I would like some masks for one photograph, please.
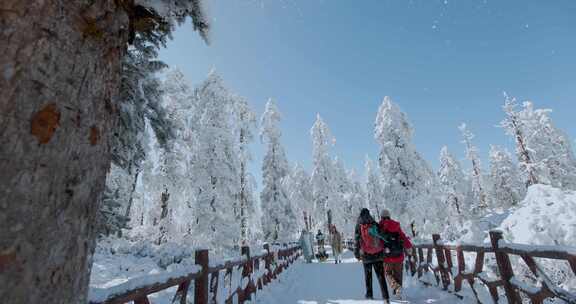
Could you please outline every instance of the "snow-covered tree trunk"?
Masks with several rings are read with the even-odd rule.
[[[107,171],[110,165],[109,139],[114,123],[115,100],[119,85],[120,65],[127,39],[128,16],[117,6],[118,1],[62,1],[2,0],[0,4],[0,240],[0,297],[4,303],[83,303],[86,299],[91,260],[96,238],[94,226]]]
[[[135,193],[139,178],[142,168],[138,167],[134,176],[134,178],[131,185],[131,189],[129,197],[128,204],[124,213],[125,217],[129,218],[131,213],[132,206],[134,201],[134,193]]]
[[[241,162],[240,167],[241,176],[240,177],[240,235],[240,239],[242,243],[246,243],[248,238],[248,215],[247,211],[248,206],[246,189],[247,185],[246,172],[246,164],[243,162]]]
[[[247,168],[248,164],[251,158],[248,147],[249,143],[253,140],[252,128],[254,128],[256,123],[256,116],[250,109],[246,100],[240,97],[236,97],[234,103],[234,108],[237,133],[239,139],[238,143],[240,184],[239,203],[239,214],[238,214],[240,226],[240,241],[243,245],[248,243],[249,231],[249,220],[250,214],[254,212],[253,199],[253,195],[249,178],[250,177]]]
[[[159,245],[167,242],[168,238],[167,234],[168,232],[168,227],[170,223],[169,213],[170,211],[168,203],[170,199],[170,194],[165,186],[164,190],[160,196],[160,205],[161,209],[159,221],[159,229],[158,238],[155,243]]]
[[[505,95],[505,104],[503,107],[507,117],[501,124],[507,131],[507,132],[513,136],[516,143],[518,159],[526,168],[526,176],[527,174],[526,186],[528,187],[539,183],[535,170],[534,162],[527,146],[526,137],[523,133],[521,124],[522,124],[517,112],[515,111],[516,103],[515,99]]]
[[[474,134],[469,131],[465,123],[463,123],[459,128],[462,134],[463,138],[463,142],[466,148],[466,154],[467,158],[471,161],[472,167],[471,172],[472,192],[474,201],[473,204],[473,211],[482,213],[484,211],[488,208],[487,198],[483,183],[483,177],[481,167],[481,163],[478,155],[476,146],[473,145],[472,140],[474,138]]]

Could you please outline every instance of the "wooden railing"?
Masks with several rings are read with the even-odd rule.
[[[420,280],[424,272],[433,272],[437,285],[448,291],[451,283],[456,296],[462,298],[458,293],[462,288],[462,281],[468,282],[478,303],[482,303],[474,286],[475,280],[483,283],[487,288],[494,303],[498,303],[500,296],[499,290],[503,292],[509,304],[522,304],[522,293],[533,303],[541,303],[548,298],[557,298],[569,303],[576,303],[576,295],[556,286],[543,269],[538,264],[535,258],[541,258],[568,261],[574,275],[576,275],[576,250],[572,248],[564,250],[553,246],[531,246],[506,243],[502,238],[502,231],[490,231],[491,244],[481,245],[450,245],[442,243],[439,234],[433,235],[432,244],[418,244],[414,246],[415,254],[407,259],[406,268],[413,276],[417,274]],[[531,286],[521,281],[515,276],[509,255],[515,255],[520,257],[528,267],[541,286]],[[484,260],[487,253],[494,254],[497,266],[497,273],[495,278],[490,278],[484,270]],[[467,270],[465,262],[465,253],[477,253],[472,271]],[[454,265],[453,258],[455,252],[456,265]],[[433,256],[436,256],[436,263],[433,263]]]
[[[156,279],[152,276],[148,278],[138,278],[108,289],[100,289],[94,297],[89,300],[89,304],[119,304],[131,302],[135,304],[150,304],[149,295],[178,286],[177,290],[171,303],[187,304],[188,292],[193,283],[194,295],[194,304],[221,303],[227,304],[236,303],[243,303],[251,299],[252,295],[275,279],[299,257],[301,249],[297,246],[287,247],[271,252],[269,245],[264,245],[265,253],[260,255],[251,256],[249,247],[241,247],[242,258],[234,261],[228,261],[215,265],[211,265],[209,258],[208,250],[196,250],[195,259],[198,266],[186,273],[162,274],[160,279]],[[233,282],[234,273],[240,278],[237,282]],[[148,280],[155,283],[139,284]]]

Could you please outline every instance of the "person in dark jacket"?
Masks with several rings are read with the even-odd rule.
[[[378,226],[378,224],[370,214],[369,209],[363,208],[360,213],[355,229],[355,257],[363,262],[366,288],[366,299],[373,299],[372,280],[372,271],[373,269],[378,280],[385,303],[389,303],[389,296],[386,282],[384,274],[383,257],[384,259],[384,247],[382,241],[376,238],[371,237],[369,233],[370,229]]]
[[[319,261],[323,261],[327,259],[328,256],[327,255],[325,247],[325,237],[321,230],[318,230],[318,232],[316,236],[316,238],[318,249],[318,253],[317,258],[318,256]]]

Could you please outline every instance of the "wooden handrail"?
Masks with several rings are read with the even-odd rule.
[[[129,281],[109,289],[107,298],[101,299],[94,299],[89,302],[92,303],[96,303],[117,304],[126,303],[132,301],[136,301],[146,295],[152,294],[181,284],[187,281],[195,280],[200,277],[200,271],[195,271],[185,275],[167,278],[165,282],[159,283],[154,283],[131,289],[127,287],[134,283]],[[104,291],[106,289],[99,289],[100,291]],[[115,289],[119,292],[114,292]]]
[[[214,266],[209,266],[209,255],[207,249],[195,251],[196,268],[186,273],[179,272],[156,275],[133,279],[114,287],[103,289],[95,289],[96,293],[90,296],[89,304],[121,304],[133,301],[136,304],[150,304],[149,295],[178,285],[178,289],[171,303],[186,304],[188,289],[194,282],[194,304],[201,304],[216,303],[219,292],[219,280],[221,272],[225,272],[224,277],[229,279],[228,288],[229,294],[225,296],[225,304],[232,303],[243,303],[251,299],[252,295],[276,278],[300,256],[300,246],[282,248],[275,252],[270,251],[269,245],[265,245],[266,253],[251,257],[249,247],[242,247],[243,257],[238,260],[230,261]],[[241,281],[248,280],[247,286],[232,286],[231,277],[234,271],[240,271]],[[254,277],[254,271],[259,270],[263,260],[266,268],[261,277]],[[155,282],[139,284],[138,283],[147,279],[155,280]]]
[[[437,286],[442,286],[444,290],[449,290],[449,285],[454,284],[455,296],[461,290],[463,280],[468,282],[479,304],[481,303],[474,285],[475,280],[482,282],[488,289],[494,303],[498,303],[500,297],[499,288],[503,289],[503,293],[510,304],[522,304],[522,293],[533,303],[541,303],[548,298],[556,298],[561,299],[568,303],[576,304],[576,295],[556,286],[541,269],[535,258],[542,258],[568,261],[575,276],[576,274],[576,248],[572,247],[550,246],[536,246],[508,243],[504,242],[500,231],[491,231],[489,235],[492,243],[479,245],[469,244],[445,244],[440,239],[440,235],[436,234],[432,236],[433,243],[419,244],[414,245],[417,255],[408,257],[405,268],[410,271],[412,276],[418,275],[419,280],[425,272],[433,271]],[[542,283],[540,287],[530,286],[518,280],[514,275],[509,255],[515,255],[521,258],[533,274]],[[489,278],[483,270],[484,266],[484,259],[486,252],[495,254],[498,273],[498,278]],[[465,258],[465,252],[473,252],[477,254],[472,272],[466,271]],[[456,255],[457,267],[452,263],[453,251]],[[436,257],[437,264],[432,263],[433,251]]]

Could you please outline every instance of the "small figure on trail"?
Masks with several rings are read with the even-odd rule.
[[[389,296],[386,282],[384,274],[383,258],[384,256],[384,248],[383,241],[377,238],[372,236],[371,230],[377,232],[378,228],[378,224],[371,215],[368,209],[363,208],[360,213],[355,229],[355,247],[354,252],[357,259],[362,261],[364,269],[366,290],[366,299],[373,299],[372,280],[372,270],[374,270],[379,283],[384,301],[384,303],[389,303]]]
[[[299,240],[300,245],[302,249],[304,258],[306,262],[307,263],[311,263],[314,256],[314,252],[311,240],[311,236],[309,232],[305,229],[303,229]]]
[[[330,229],[331,229],[330,234],[331,238],[330,240],[333,253],[335,261],[336,264],[341,263],[342,243],[342,237],[339,231],[337,230],[335,225],[332,225]]]
[[[317,257],[319,261],[325,261],[327,258],[328,257],[326,252],[325,245],[325,237],[321,230],[318,230],[318,232],[316,236],[316,239],[318,247],[318,252]]]
[[[389,210],[382,210],[380,216],[379,231],[387,249],[384,259],[384,268],[385,274],[389,282],[394,294],[398,299],[402,299],[403,262],[404,260],[404,250],[408,255],[412,255],[412,244],[410,240],[402,230],[399,222],[392,220]]]

